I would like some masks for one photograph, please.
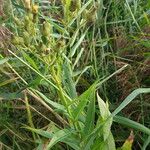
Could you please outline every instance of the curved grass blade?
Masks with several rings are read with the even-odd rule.
[[[150,143],[150,137],[149,135],[146,141],[145,141],[143,146],[141,150],[146,150],[148,146]]]
[[[16,79],[20,79],[17,77],[15,78],[13,78],[0,83],[0,87],[3,86],[5,86],[6,85],[14,82],[18,80]]]
[[[140,94],[145,93],[150,93],[150,88],[140,88],[135,90],[130,94],[125,98],[125,99],[114,112],[113,111],[111,117],[114,117],[116,115],[124,108],[131,102]]]
[[[113,121],[126,126],[132,128],[136,130],[138,130],[146,134],[150,135],[150,129],[139,123],[124,117],[118,116],[119,115],[115,116],[114,116],[113,120],[115,120]]]

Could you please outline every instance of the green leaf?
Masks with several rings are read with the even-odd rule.
[[[75,150],[80,150],[80,146],[79,148],[81,141],[80,143],[80,139],[75,136],[72,135],[64,139],[64,143],[65,143],[71,147]]]
[[[92,150],[116,150],[116,148],[114,140],[113,135],[110,133],[106,141],[104,141],[100,138],[97,139],[93,144]]]
[[[62,105],[53,101],[48,98],[43,94],[39,91],[38,90],[34,90],[42,99],[56,109],[61,110],[61,111],[66,112],[65,107]]]
[[[22,53],[24,57],[31,66],[35,69],[39,71],[39,70],[35,62],[34,61],[29,55],[22,51]]]
[[[91,95],[91,99],[90,97],[91,100],[88,106],[88,107],[85,123],[84,132],[84,136],[86,136],[92,131],[94,127],[95,115],[95,92],[94,90],[92,94]]]
[[[141,88],[134,90],[131,94],[126,97],[125,99],[119,106],[112,114],[111,117],[112,115],[112,117],[116,115],[124,108],[132,101],[136,98],[136,96],[140,95],[138,94],[146,93],[150,93],[150,88]]]
[[[127,97],[115,111],[106,119],[108,120],[116,115],[127,105],[138,95],[142,93],[149,93],[150,92],[150,88],[142,88],[135,90],[128,96]],[[92,135],[90,135],[86,138],[89,139],[94,135],[97,133],[99,133],[104,125],[105,125],[106,122],[104,122],[102,123],[97,125],[97,126],[93,131],[91,134]],[[149,134],[149,130],[148,130],[145,128],[146,129],[146,130],[145,130],[142,132],[146,132],[146,131],[147,130],[148,132]]]
[[[77,43],[73,46],[73,49],[72,47],[69,55],[71,57],[73,57],[77,49],[80,45],[84,39],[85,36],[88,30],[86,30],[81,36]]]
[[[25,128],[40,135],[46,138],[53,138],[53,133],[46,131],[45,131],[41,129],[37,129],[29,127],[23,127]]]
[[[117,122],[118,123],[126,126],[132,128],[136,130],[138,130],[146,134],[150,135],[150,129],[139,123],[124,117],[118,116],[118,115],[113,118],[114,122]]]
[[[0,61],[0,65],[3,65],[4,63],[8,62],[9,58],[1,58]]]
[[[103,129],[102,127],[104,141],[107,140],[108,137],[111,132],[111,127],[113,119],[111,118],[105,121],[107,122],[103,125]]]
[[[149,40],[145,41],[140,41],[142,45],[146,47],[146,48],[150,48],[150,44]]]
[[[19,78],[17,77],[18,78],[13,78],[0,83],[0,87],[8,84],[14,82]]]
[[[76,107],[74,111],[73,109],[72,115],[73,115],[75,120],[77,120],[80,114],[81,115],[83,113],[83,109],[84,109],[88,101],[92,100],[88,98],[92,98],[91,95],[95,90],[96,86],[95,82],[93,85],[90,85],[92,86],[81,95],[73,101],[77,102],[77,107]]]
[[[0,96],[0,100],[12,100],[24,97],[22,93],[15,92],[13,93],[2,93],[1,91]]]
[[[67,61],[66,61],[63,66],[63,71],[64,69],[63,74],[64,72],[63,77],[64,81],[64,85],[69,95],[72,99],[76,98],[77,96],[75,85],[75,84],[72,78],[73,75],[71,74],[73,74],[72,71],[71,67]]]
[[[115,141],[113,136],[111,132],[110,133],[107,139],[107,144],[108,150],[116,150]]]
[[[107,106],[103,100],[102,100],[98,94],[97,92],[97,96],[98,104],[100,110],[100,114],[103,119],[106,119],[110,114],[109,110]]]
[[[32,81],[26,86],[29,87],[34,87],[40,85],[42,80],[42,77],[38,76],[34,79],[32,79]]]
[[[148,146],[150,143],[150,134],[144,143],[143,146],[141,150],[146,150]]]
[[[108,108],[108,104],[106,101],[106,103],[102,100],[98,94],[97,92],[97,98],[99,106],[101,118],[100,116],[98,123],[106,122],[105,123],[103,126],[102,131],[104,132],[102,132],[104,140],[105,141],[108,137],[110,133],[112,122],[112,118],[110,118],[108,119],[109,115],[110,116],[109,106]]]
[[[79,139],[76,138],[73,133],[75,132],[73,131],[65,129],[61,130],[57,129],[59,128],[55,129],[56,127],[50,129],[50,131],[45,131],[41,129],[37,129],[29,127],[25,127],[26,129],[31,130],[31,131],[36,133],[46,138],[51,139],[51,140],[47,147],[48,150],[52,147],[57,143],[59,142],[63,142],[67,144],[75,150],[79,150],[79,143],[80,145]]]
[[[53,135],[53,137],[50,142],[46,148],[46,150],[49,150],[51,148],[57,143],[61,141],[61,142],[65,142],[65,138],[66,138],[72,134],[73,133],[69,130],[65,129],[61,130],[60,130]]]

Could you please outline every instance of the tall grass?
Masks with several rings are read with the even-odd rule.
[[[46,1],[15,0],[11,1],[7,0],[9,5],[5,1],[3,4],[3,9],[5,16],[1,16],[1,25],[0,34],[1,38],[0,70],[1,74],[0,93],[1,107],[0,127],[1,131],[0,136],[1,149],[30,149],[47,150],[51,149],[60,150],[66,149],[83,150],[112,150],[120,149],[124,150],[137,149],[144,149],[148,148],[150,140],[149,118],[148,113],[150,88],[148,88],[149,77],[146,74],[142,76],[138,74],[148,69],[149,52],[146,51],[149,47],[148,35],[145,33],[144,28],[148,29],[149,25],[148,10],[149,6],[142,1],[131,0],[119,1],[115,0],[105,1],[88,0],[78,1],[70,0],[50,1]],[[4,30],[4,26],[9,33]],[[131,110],[136,107],[137,110]]]

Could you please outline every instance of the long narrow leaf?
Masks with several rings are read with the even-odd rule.
[[[0,65],[3,65],[4,63],[8,62],[9,58],[0,58]]]
[[[142,150],[146,150],[148,146],[150,143],[150,134],[144,143],[143,148],[142,146]]]
[[[93,93],[91,95],[91,100],[88,106],[88,108],[86,118],[84,130],[84,136],[88,135],[93,129],[94,127],[94,123],[95,119],[94,121],[95,117],[95,91],[93,91]]]
[[[112,115],[112,117],[116,115],[124,108],[131,102],[140,94],[145,93],[150,93],[150,88],[140,88],[135,90],[129,95],[125,98],[125,99],[119,106],[112,114],[111,117]]]
[[[95,82],[92,86],[81,95],[76,99],[74,100],[79,102],[77,106],[73,112],[72,114],[73,114],[75,121],[79,116],[80,115],[84,112],[82,112],[86,105],[89,100],[90,102],[89,98],[91,98],[91,94],[95,91],[96,86]]]
[[[63,140],[72,134],[72,132],[66,129],[62,129],[64,130],[60,130],[53,135],[53,137],[47,147],[46,150],[48,150],[52,147],[57,143],[61,141],[62,143],[63,141]]]
[[[43,94],[37,90],[35,90],[36,94],[37,92],[39,96],[46,102],[56,109],[61,110],[64,112],[65,112],[65,107],[62,105],[53,101],[48,98]]]
[[[114,122],[116,122],[120,124],[122,124],[128,127],[138,130],[147,134],[150,135],[150,129],[139,123],[124,117],[118,116],[118,115],[113,118]]]
[[[73,48],[71,48],[70,55],[70,57],[73,57],[77,49],[80,45],[84,39],[85,36],[87,32],[87,29],[81,36],[77,43],[75,44]]]
[[[64,74],[64,84],[68,93],[69,96],[73,99],[77,97],[77,92],[76,91],[75,84],[72,77],[73,76],[72,73],[73,75],[72,70],[70,64],[67,62],[65,62],[63,66],[64,71],[63,76]]]

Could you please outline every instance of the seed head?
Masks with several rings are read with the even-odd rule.
[[[25,8],[30,9],[31,7],[31,0],[24,0]]]
[[[45,36],[49,36],[51,32],[51,26],[49,22],[45,22],[43,23],[43,27],[42,34]]]
[[[17,45],[21,45],[25,42],[24,41],[22,37],[14,36],[12,38],[12,44]]]
[[[38,12],[39,5],[38,7],[38,5],[34,5],[33,4],[32,9],[33,14],[37,14]]]

